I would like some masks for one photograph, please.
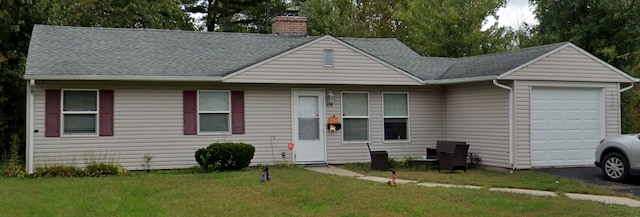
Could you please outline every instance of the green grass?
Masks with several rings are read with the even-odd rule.
[[[640,216],[640,210],[622,206],[572,200],[563,197],[551,198],[480,190],[435,188],[406,184],[394,188],[380,183],[317,173],[300,168],[275,167],[271,169],[272,182],[259,183],[260,169],[250,168],[242,171],[205,174],[192,174],[185,171],[156,171],[149,173],[134,173],[128,176],[97,178],[0,178],[0,216],[386,216],[576,216]]]
[[[481,186],[486,187],[515,188],[549,191],[569,193],[579,193],[603,195],[622,196],[633,198],[633,195],[624,194],[613,191],[617,187],[611,186],[607,187],[589,184],[571,179],[546,174],[532,170],[525,170],[515,171],[512,173],[506,170],[502,171],[494,171],[483,169],[471,168],[465,174],[462,170],[454,173],[440,172],[436,169],[427,169],[423,167],[409,169],[398,169],[396,174],[397,178],[404,179],[415,180],[421,182],[427,182]],[[371,171],[368,164],[347,164],[340,167],[360,173],[372,176],[389,177],[391,172],[385,171]]]

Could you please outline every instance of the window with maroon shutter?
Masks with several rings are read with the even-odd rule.
[[[46,90],[45,97],[45,105],[46,103],[45,110],[45,137],[60,137],[60,114],[61,104],[60,106],[61,100],[61,90]]]
[[[113,136],[114,134],[113,120],[114,120],[114,90],[100,90],[99,93],[100,98],[99,105],[100,103],[99,116],[99,136]]]
[[[230,114],[230,92],[225,90],[202,90],[198,92],[198,113],[199,127],[198,129],[200,133],[231,133],[230,126],[231,121]]]
[[[242,91],[231,91],[231,99],[232,133],[235,134],[243,134],[245,133],[244,110],[244,92]]]
[[[193,90],[184,90],[183,93],[183,135],[196,135],[197,133],[197,91]]]
[[[97,134],[98,112],[98,90],[62,90],[62,128],[63,134],[95,135]]]

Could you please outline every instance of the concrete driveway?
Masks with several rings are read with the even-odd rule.
[[[640,197],[640,177],[634,177],[622,183],[613,182],[606,180],[601,171],[600,168],[594,167],[581,167],[579,168],[554,168],[536,169],[538,171],[549,174],[573,179],[581,181],[592,184],[609,187],[615,187],[611,189],[623,193],[631,194],[637,197]]]

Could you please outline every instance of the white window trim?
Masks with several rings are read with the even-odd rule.
[[[382,126],[382,134],[383,143],[402,143],[411,142],[410,112],[410,97],[409,92],[382,92]],[[406,94],[407,98],[407,116],[385,116],[384,107],[384,94]],[[407,139],[393,140],[389,140],[385,139],[384,130],[384,120],[387,118],[406,118],[407,120],[407,127],[406,125],[407,133]]]
[[[333,49],[323,49],[323,67],[328,68],[333,68],[335,64],[335,54]],[[327,54],[329,51],[331,54],[330,58],[332,59],[328,60],[332,63],[331,64],[327,64],[328,61]]]
[[[60,137],[95,137],[99,136],[99,130],[100,122],[99,124],[100,96],[100,91],[97,89],[62,89],[60,97],[60,132],[61,130]],[[96,111],[64,111],[64,91],[96,91]],[[64,117],[66,113],[71,115],[76,114],[94,114],[96,119],[95,123],[96,123],[95,129],[95,133],[65,133],[64,123],[65,121]]]
[[[370,122],[371,124],[370,118],[371,114],[370,109],[371,109],[370,96],[369,92],[365,91],[341,91],[340,95],[341,105],[341,122],[343,126],[342,135],[342,143],[357,143],[359,144],[363,143],[367,143],[369,142],[371,137],[371,132],[370,134],[371,129]],[[342,96],[346,93],[363,93],[367,95],[367,116],[346,116],[347,118],[358,119],[367,119],[367,139],[365,140],[345,140],[344,137],[344,121],[345,117],[344,112],[344,101],[343,103],[344,97]]]
[[[197,93],[197,99],[196,103],[197,109],[197,129],[198,135],[231,135],[231,117],[231,97],[230,90],[198,90]],[[200,107],[200,93],[202,92],[224,92],[228,94],[228,103],[229,107],[228,111],[201,111],[199,105]],[[200,122],[200,114],[228,114],[228,121],[227,125],[228,127],[228,131],[215,131],[209,132],[205,131],[201,131]]]

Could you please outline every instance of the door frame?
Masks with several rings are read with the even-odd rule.
[[[326,122],[326,101],[325,97],[326,93],[324,88],[292,88],[290,96],[291,106],[291,139],[295,145],[293,151],[293,164],[317,163],[327,163],[327,153]],[[324,149],[323,160],[321,161],[298,161],[296,155],[296,149],[298,141],[297,136],[297,127],[296,122],[297,114],[297,110],[295,101],[298,93],[305,92],[307,91],[320,92],[319,105],[318,103],[319,121],[320,121],[319,126],[319,137],[321,141],[322,145]]]

